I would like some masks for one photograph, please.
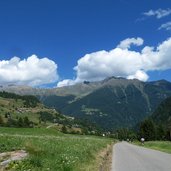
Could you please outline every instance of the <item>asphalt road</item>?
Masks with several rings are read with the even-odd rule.
[[[113,147],[112,166],[112,171],[171,171],[171,154],[169,154],[162,152],[145,148],[130,144],[126,142],[120,142],[122,143],[118,143]]]

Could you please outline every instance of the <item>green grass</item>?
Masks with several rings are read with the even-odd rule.
[[[62,133],[57,131],[58,130],[51,128],[53,129],[48,130],[50,129],[44,128],[14,128],[10,127],[12,128],[6,127],[0,127],[0,134],[15,135],[23,135],[28,136],[26,135],[37,136],[41,136],[45,135],[46,136],[50,136],[55,135],[53,136],[61,135],[65,135],[63,134]]]
[[[0,152],[15,150],[20,149],[25,149],[29,153],[29,157],[25,160],[21,162],[14,163],[10,163],[9,170],[15,169],[13,170],[25,170],[42,171],[46,170],[55,171],[94,171],[98,168],[98,164],[96,160],[97,154],[109,144],[113,141],[111,139],[95,137],[91,136],[86,136],[66,135],[58,132],[54,129],[48,129],[38,128],[34,129],[30,128],[0,128]]]
[[[171,153],[171,142],[167,141],[147,141],[149,142],[145,142],[143,146],[149,148],[161,151],[168,153]],[[136,142],[137,145],[141,145],[142,146],[140,142]]]

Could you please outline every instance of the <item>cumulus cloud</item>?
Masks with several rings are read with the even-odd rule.
[[[116,47],[123,49],[129,49],[131,45],[141,46],[143,43],[144,42],[143,39],[138,37],[139,38],[128,38],[120,42],[120,44]]]
[[[147,81],[149,77],[148,75],[148,71],[155,71],[171,69],[171,62],[170,58],[171,50],[171,38],[164,41],[156,47],[145,46],[140,51],[136,51],[129,49],[131,44],[138,45],[142,45],[143,39],[128,38],[123,41],[115,48],[109,51],[104,50],[87,54],[78,60],[77,65],[73,68],[76,72],[76,80],[69,80],[72,84],[84,81],[84,80],[91,81],[98,81],[110,76],[119,76],[124,77],[130,79],[134,79],[134,78],[138,79],[142,81]],[[63,85],[69,85],[67,81],[62,81]],[[123,43],[127,41],[129,43]],[[58,84],[61,85],[61,83]]]
[[[36,86],[51,83],[55,82],[58,78],[57,69],[57,64],[51,60],[47,58],[45,58],[39,59],[36,55],[32,55],[26,59],[21,60],[19,57],[14,57],[9,60],[1,60],[0,63],[0,83],[3,84],[8,84],[10,83],[23,85],[23,84],[27,85]]]
[[[160,8],[156,10],[152,10],[152,9],[147,12],[142,13],[146,16],[150,16],[148,17],[153,16],[154,16],[158,19],[165,17],[171,14],[171,9],[170,8],[166,9],[162,9]]]
[[[139,71],[135,71],[137,72],[133,75],[128,76],[127,79],[137,79],[143,81],[147,81],[149,77],[144,71],[140,70],[137,70]]]
[[[158,29],[158,30],[165,29],[165,30],[170,31],[171,29],[171,21],[166,23],[165,23],[161,25]]]
[[[58,81],[57,87],[61,87],[73,85],[75,84],[75,81],[70,79],[67,79],[63,80],[59,82]]]

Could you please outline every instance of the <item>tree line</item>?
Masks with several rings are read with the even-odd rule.
[[[37,97],[30,95],[23,95],[23,96],[12,93],[7,92],[3,91],[1,92],[0,93],[0,97],[14,99],[17,101],[19,99],[23,100],[24,102],[24,106],[27,107],[36,107],[38,103],[40,103],[39,99]]]
[[[146,138],[144,139],[148,141],[155,140],[171,140],[170,133],[171,130],[170,129],[169,124],[164,126],[165,125],[160,124],[156,124],[151,118],[147,119],[146,119],[140,123],[138,135],[140,137]]]
[[[29,120],[27,116],[23,117],[18,117],[15,119],[9,118],[11,117],[7,118],[7,122],[4,122],[4,121],[1,115],[0,116],[0,126],[11,127],[25,127],[26,128],[33,127],[33,122]]]

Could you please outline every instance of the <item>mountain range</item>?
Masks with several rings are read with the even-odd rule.
[[[70,86],[63,87],[57,88],[46,89],[40,88],[34,88],[26,86],[18,86],[12,85],[4,86],[0,86],[0,91],[6,91],[16,93],[22,95],[36,95],[46,106],[54,108],[61,111],[61,113],[74,117],[81,119],[85,119],[92,122],[96,124],[105,130],[113,130],[117,129],[121,127],[132,127],[145,118],[151,115],[162,101],[171,96],[171,83],[165,80],[162,80],[150,82],[142,82],[136,79],[130,80],[123,78],[109,77],[104,80],[96,82],[92,82],[86,81]]]

